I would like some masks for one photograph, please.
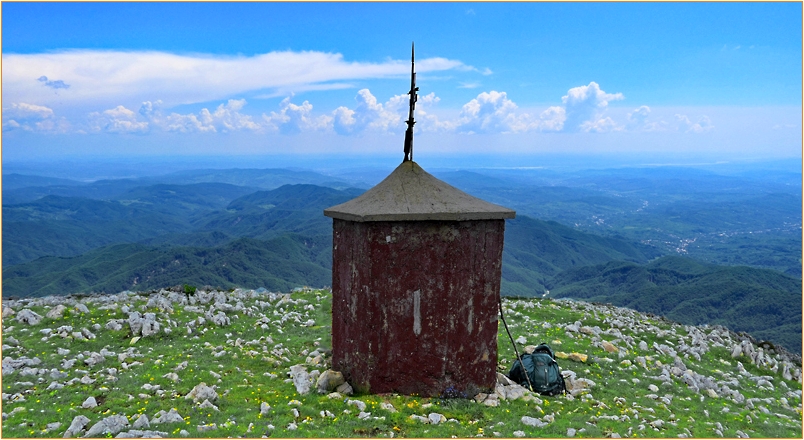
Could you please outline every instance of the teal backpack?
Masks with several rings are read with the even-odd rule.
[[[533,391],[543,395],[553,396],[564,392],[566,387],[553,353],[549,346],[543,343],[536,347],[532,354],[525,354],[521,355],[522,363],[517,359],[511,368],[508,377],[526,388],[529,388],[528,377]],[[527,371],[527,378],[524,376]]]

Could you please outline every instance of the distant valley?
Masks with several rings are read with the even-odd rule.
[[[794,174],[732,173],[726,176],[703,170],[668,167],[579,171],[563,174],[546,170],[436,170],[431,173],[468,193],[517,210],[517,219],[507,221],[503,265],[502,294],[512,296],[566,296],[630,307],[692,324],[723,324],[801,352],[801,188]],[[322,209],[356,197],[377,181],[356,176],[278,169],[186,170],[166,175],[85,183],[61,178],[15,174],[3,175],[3,297],[20,297],[95,291],[143,290],[186,283],[226,288],[241,286],[286,291],[299,285],[324,286],[331,282],[331,220],[323,216]]]

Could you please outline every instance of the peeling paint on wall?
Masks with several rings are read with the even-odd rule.
[[[497,341],[497,303],[499,296],[504,227],[504,220],[361,222],[333,219],[333,368],[342,372],[357,390],[376,393],[391,392],[437,397],[449,386],[468,393],[493,390],[496,381]]]

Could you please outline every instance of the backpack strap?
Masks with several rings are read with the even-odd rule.
[[[536,347],[533,352],[534,353],[545,353],[549,354],[551,358],[555,360],[555,356],[553,352],[549,346],[545,343],[542,343]]]

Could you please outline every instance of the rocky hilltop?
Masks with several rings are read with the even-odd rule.
[[[298,289],[291,293],[273,293],[264,289],[200,290],[190,293],[176,287],[145,292],[7,300],[2,301],[2,432],[4,437],[343,437],[350,436],[497,437],[802,437],[801,357],[720,326],[690,326],[610,305],[551,299],[503,300],[506,319],[520,351],[528,351],[535,343],[547,342],[556,351],[569,393],[553,397],[538,396],[505,378],[515,356],[506,332],[500,325],[498,386],[490,392],[467,397],[458,390],[446,390],[441,398],[389,395],[355,395],[337,371],[329,370],[331,294],[328,290]]]

